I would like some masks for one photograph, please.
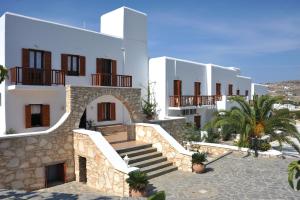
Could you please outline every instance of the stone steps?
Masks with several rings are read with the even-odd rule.
[[[116,150],[123,159],[126,155],[129,157],[129,165],[132,167],[136,167],[140,168],[140,170],[146,173],[147,173],[149,179],[157,177],[170,172],[178,169],[175,165],[174,167],[172,162],[168,161],[166,157],[162,156],[162,153],[157,151],[157,149],[151,146],[153,145],[149,144],[140,144],[138,145],[137,145],[126,147],[121,148]]]
[[[127,126],[122,124],[113,124],[115,125],[100,126],[96,128],[98,130],[96,131],[100,131],[104,136],[107,136],[115,133],[122,132],[126,132],[127,134]]]

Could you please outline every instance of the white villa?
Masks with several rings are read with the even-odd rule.
[[[50,186],[52,182],[77,180],[106,193],[128,197],[128,186],[125,182],[128,173],[139,168],[148,173],[152,178],[177,169],[191,172],[190,160],[192,155],[186,150],[165,130],[158,125],[148,123],[141,111],[141,98],[147,93],[144,89],[149,82],[154,84],[155,98],[158,104],[158,120],[176,120],[180,117],[188,122],[194,122],[199,128],[210,120],[215,110],[228,109],[233,105],[227,100],[229,96],[239,95],[251,100],[252,96],[267,94],[266,86],[253,83],[251,78],[241,75],[240,69],[196,62],[168,57],[148,58],[147,25],[147,14],[123,6],[101,16],[100,31],[96,32],[12,13],[4,13],[0,19],[0,64],[9,68],[9,78],[0,85],[0,165],[0,187],[32,190]],[[131,158],[129,167],[122,159],[126,153]],[[96,127],[95,131],[87,130],[87,122]],[[14,130],[16,134],[7,134],[7,130]],[[123,144],[130,145],[125,148]]]

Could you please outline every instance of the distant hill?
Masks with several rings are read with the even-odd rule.
[[[300,102],[300,80],[291,80],[287,81],[278,82],[270,83],[266,83],[264,84],[268,85],[269,93],[271,95],[278,96],[278,95],[286,97],[285,98],[285,99],[293,101]]]

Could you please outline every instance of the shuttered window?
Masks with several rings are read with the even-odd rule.
[[[65,72],[66,75],[73,76],[85,76],[86,66],[85,65],[86,60],[84,56],[75,55],[67,54],[61,54],[61,70]]]
[[[115,103],[108,102],[104,102],[102,103],[98,103],[97,108],[98,106],[98,110],[97,117],[98,121],[111,121],[116,120],[116,110]]]
[[[38,127],[46,127],[50,126],[50,106],[48,105],[35,104],[25,105],[25,128]]]
[[[228,86],[228,95],[231,96],[233,95],[233,86],[234,85],[230,84]]]
[[[216,94],[217,96],[221,96],[221,83],[216,83]]]

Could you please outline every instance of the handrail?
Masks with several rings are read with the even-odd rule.
[[[39,69],[23,67],[12,67],[14,68],[10,68],[10,80],[12,84],[35,85],[53,85],[51,84],[58,85],[65,85],[65,74],[62,70],[50,69]]]
[[[188,95],[184,95],[180,96],[178,95],[176,96],[170,96],[170,102],[169,106],[172,107],[177,107],[192,106],[211,105],[215,105],[216,103],[216,101],[220,101],[222,100],[222,96],[216,95],[210,96],[206,95],[196,96]]]
[[[97,73],[91,75],[92,77],[92,85],[99,86],[107,86],[124,87],[132,87],[132,76],[124,75],[117,75],[105,73]]]

